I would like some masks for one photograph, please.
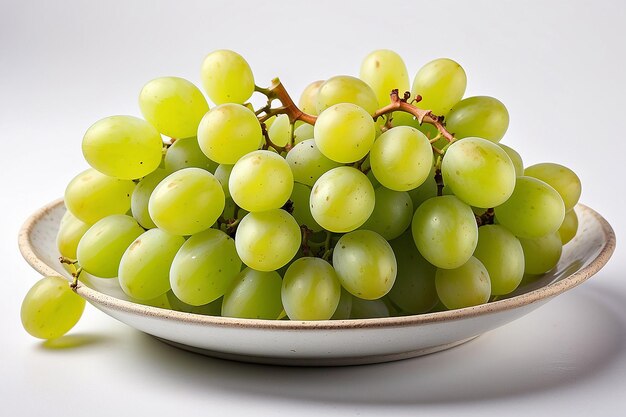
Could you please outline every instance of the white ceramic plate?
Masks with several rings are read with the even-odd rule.
[[[216,317],[177,312],[138,304],[126,300],[115,279],[88,278],[77,287],[78,294],[107,314],[133,327],[179,347],[213,356],[244,361],[288,365],[349,365],[392,361],[427,354],[459,345],[483,333],[512,321],[539,307],[552,298],[582,283],[601,269],[613,253],[615,246],[615,236],[611,226],[597,213],[584,205],[578,205],[579,229],[577,236],[565,246],[561,260],[554,270],[531,283],[523,285],[506,299],[470,308],[412,316],[359,320],[318,321],[314,322],[255,320]],[[19,244],[22,254],[32,267],[43,275],[58,275],[69,276],[58,260],[59,255],[55,240],[60,220],[65,211],[62,200],[58,200],[40,209],[27,220],[20,233]]]

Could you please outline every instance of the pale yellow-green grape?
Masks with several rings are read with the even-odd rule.
[[[478,243],[473,256],[480,260],[488,272],[491,280],[491,295],[502,295],[510,293],[518,287],[524,275],[524,253],[521,245],[518,239],[505,228],[499,225],[484,225],[479,228],[479,234]]]
[[[352,302],[354,298],[351,294],[342,287],[341,288],[341,292],[339,302],[336,309],[334,314],[332,315],[331,319],[336,320],[345,320],[350,318],[352,306]]]
[[[242,219],[249,212],[237,206],[231,198],[227,198],[225,202],[225,207],[222,216],[226,219]],[[235,210],[237,207],[237,214],[235,217]]]
[[[131,211],[133,216],[143,228],[149,229],[157,227],[156,226],[149,214],[149,203],[150,197],[157,186],[164,178],[168,176],[169,171],[162,169],[158,169],[140,180],[135,187],[131,197]]]
[[[531,239],[519,238],[520,242],[523,249],[525,262],[525,273],[533,275],[542,274],[551,270],[556,266],[560,258],[562,251],[562,243],[561,238],[558,232],[554,232],[538,238]]]
[[[319,80],[311,83],[306,87],[302,93],[298,102],[298,108],[305,113],[313,115],[318,115],[317,106],[317,100],[318,92],[320,87],[324,82],[323,80]]]
[[[409,113],[402,111],[397,111],[392,113],[392,127],[405,126],[409,126],[421,130],[422,126],[430,126],[436,131],[437,131],[435,127],[429,124],[425,123],[421,126],[418,120],[417,120],[415,116]],[[416,105],[419,107],[419,104]]]
[[[173,310],[166,294],[164,293],[154,298],[148,299],[137,299],[129,296],[129,301],[139,304],[148,306],[155,307],[167,310]]]
[[[516,176],[524,176],[524,168],[523,161],[519,153],[512,148],[502,143],[497,143],[507,154],[511,160],[515,168]]]
[[[82,237],[91,226],[91,225],[84,222],[74,216],[70,211],[66,211],[61,220],[56,238],[56,244],[61,256],[71,259],[76,259],[76,250],[79,242]]]
[[[283,147],[288,144],[291,140],[291,124],[289,118],[286,114],[282,114],[277,116],[274,122],[268,129],[268,133],[273,144],[278,146]]]
[[[234,241],[224,232],[214,229],[209,229],[192,236],[183,244],[175,256],[170,269],[170,283],[173,292],[178,299],[187,304],[194,306],[201,306],[212,302],[222,296],[227,290],[240,271],[242,263],[236,251]]]
[[[214,174],[215,178],[221,183],[224,194],[227,199],[230,197],[229,184],[229,179],[234,165],[220,164],[216,169]]]
[[[516,178],[515,167],[506,152],[499,146],[485,139],[477,138],[466,138],[466,139],[455,142],[448,148],[444,156],[441,168],[445,187],[449,187],[456,196],[469,205],[482,208],[488,208],[497,206],[505,202],[511,195],[515,187]]]
[[[142,89],[139,96],[139,104],[143,117],[162,134],[175,138],[188,138],[196,135],[198,126],[203,116],[210,109],[201,91],[192,83],[182,78],[176,77],[161,77],[148,82]]]
[[[514,192],[506,202],[495,208],[495,213],[498,223],[510,230],[515,236],[527,238],[537,238],[557,231],[563,221],[565,214],[565,208],[562,198],[556,190],[541,180],[526,176],[517,177]]]
[[[457,268],[466,263],[473,253],[478,239],[478,230],[474,213],[470,207],[454,196],[445,195],[428,199],[418,207],[414,215],[412,223],[412,233],[418,250],[426,260],[439,268],[451,269]]]
[[[396,280],[392,288],[388,294],[389,299],[399,307],[402,311],[412,314],[421,314],[429,311],[436,305],[439,300],[436,292],[435,283],[435,276],[436,268],[424,259],[417,249],[410,230],[399,237],[389,242],[395,254],[398,270]]]
[[[294,145],[308,139],[312,139],[314,136],[314,126],[307,123],[303,123],[303,124],[297,127],[294,132]]]
[[[112,116],[100,120],[92,125],[83,136],[82,149],[85,159],[93,168],[106,175],[120,179],[130,180],[143,177],[158,168],[162,159],[163,142],[159,133],[151,124],[141,119],[130,116]]]
[[[323,230],[321,226],[316,222],[311,213],[309,202],[310,200],[311,188],[306,185],[298,183],[295,183],[293,189],[290,199],[292,203],[293,209],[292,215],[300,226],[305,226],[314,232],[319,232]]]
[[[368,220],[361,227],[361,229],[370,230],[379,234],[387,240],[395,239],[405,232],[410,225],[414,214],[413,205],[410,197],[407,192],[401,192],[390,190],[381,186],[375,190],[375,206],[373,211]]]
[[[546,183],[555,189],[561,196],[565,205],[565,210],[570,211],[577,203],[581,194],[581,182],[577,175],[570,169],[561,165],[553,163],[541,163],[527,167],[524,171],[524,175],[536,178]]]
[[[203,315],[216,316],[220,316],[221,314],[222,298],[219,298],[209,303],[203,305],[195,306],[187,304],[182,301],[170,290],[166,294],[167,299],[170,305],[172,310],[188,313]]]
[[[245,102],[252,96],[255,86],[253,73],[248,63],[242,56],[235,52],[230,50],[217,50],[212,52],[204,59],[201,70],[201,75],[203,86],[209,97],[215,104],[230,103],[237,103],[241,104]]]
[[[246,268],[237,276],[227,291],[224,295],[221,312],[222,316],[229,317],[256,319],[268,319],[272,320],[277,319],[283,310],[281,299],[281,295],[282,279],[276,271],[262,272],[250,268]]]
[[[375,201],[375,195],[373,187],[367,177],[360,171],[352,167],[342,166],[331,170],[322,175],[316,182],[313,187],[310,200],[311,213],[318,224],[330,232],[344,233],[357,229],[368,219],[374,209]]]
[[[391,313],[386,303],[381,299],[371,300],[367,300],[356,297],[353,296],[351,310],[351,319],[367,319],[378,318],[391,317]]]
[[[164,160],[164,166],[166,171],[173,172],[185,168],[195,167],[204,169],[212,173],[216,170],[218,163],[211,160],[204,154],[200,148],[197,138],[193,137],[185,138],[176,140],[167,150]]]
[[[210,228],[216,221],[223,211],[225,206],[225,197],[220,183],[210,172],[197,168],[185,168],[169,175],[157,185],[150,198],[148,206],[150,216],[156,225],[169,233],[177,235],[191,235]]]
[[[133,217],[125,215],[111,215],[97,222],[84,234],[77,247],[77,256],[78,264],[87,272],[95,276],[103,278],[112,278],[117,276],[120,262],[122,256],[131,243],[145,231],[136,221]]]
[[[228,103],[213,108],[205,115],[200,123],[197,136],[199,145],[203,153],[210,159],[221,164],[233,164],[244,155],[258,149],[259,145],[263,139],[261,126],[254,112],[241,105]]]
[[[578,228],[578,218],[576,214],[575,210],[571,210],[565,213],[564,220],[558,231],[561,239],[563,246],[574,238],[577,232]]]
[[[351,103],[359,106],[365,110],[369,115],[374,114],[379,107],[378,101],[374,92],[365,82],[355,77],[342,75],[333,77],[325,81],[319,88],[317,95],[317,103],[316,108],[319,115],[328,108],[336,104],[343,103]]]
[[[384,49],[374,51],[367,55],[361,64],[359,78],[367,83],[372,89],[376,95],[379,105],[384,106],[390,103],[390,94],[393,89],[397,89],[400,97],[410,88],[409,82],[409,78],[406,66],[402,58],[396,52]]]
[[[509,122],[509,115],[507,110],[503,103],[493,97],[483,96],[477,96],[464,99],[454,106],[450,111],[446,117],[446,129],[453,134],[458,139],[469,137],[480,137],[495,142],[499,142],[504,135],[508,128]]]
[[[64,198],[64,202],[68,210],[76,217],[85,223],[92,224],[105,217],[112,214],[124,214],[130,209],[131,203],[131,196],[135,187],[134,181],[116,179],[102,174],[94,169],[87,169],[73,178],[66,188]]]
[[[307,139],[295,145],[287,154],[285,158],[293,173],[295,181],[309,186],[313,186],[320,176],[332,169],[341,166],[341,164],[330,159],[323,155],[318,148],[314,139]]]
[[[370,154],[370,160],[372,171],[377,180],[384,186],[395,191],[406,191],[416,188],[425,182],[433,165],[433,153],[430,143],[423,133],[414,128],[406,126],[398,126],[387,131],[378,138],[372,147]]]
[[[314,139],[321,153],[331,160],[342,163],[356,162],[366,156],[370,150],[376,137],[375,123],[372,118],[362,107],[349,103],[338,103],[322,111],[318,117],[314,127]]]
[[[34,337],[42,339],[53,339],[63,336],[76,324],[82,315],[86,301],[72,291],[67,280],[57,276],[49,276],[41,279],[28,291],[21,305],[21,319],[24,329]]]
[[[473,306],[483,304],[488,302],[491,292],[491,288],[490,277],[486,268],[476,257],[470,257],[466,263],[455,269],[437,269],[435,278],[435,282],[438,296],[442,303],[449,309],[455,309]]]
[[[341,287],[334,269],[329,263],[319,258],[305,257],[297,260],[287,269],[282,284],[281,298],[285,311],[291,320],[327,320],[331,318],[339,303],[341,292]]]
[[[353,295],[360,298],[371,300],[380,298],[389,292],[393,285],[396,278],[397,268],[396,260],[393,250],[387,241],[377,233],[367,230],[358,230],[341,236],[333,251],[333,264],[342,286]]]
[[[141,300],[151,300],[164,294],[171,289],[169,277],[169,272],[173,259],[185,240],[182,236],[173,235],[156,228],[147,231],[138,237],[126,250],[121,259],[118,273],[118,277],[122,290],[131,297]]]
[[[294,181],[293,175],[288,163],[278,154],[265,150],[257,150],[242,157],[233,167],[229,179],[229,191],[234,202],[249,212],[263,211],[280,208],[285,204],[292,192]]]
[[[266,211],[250,213],[243,218],[238,226],[235,239],[237,252],[244,263],[251,268],[261,271],[274,271],[285,265],[296,255],[301,243],[301,233],[299,225],[291,215],[282,209],[274,209]]]
[[[435,179],[435,167],[433,166],[430,171],[426,179],[423,184],[416,188],[408,191],[410,197],[413,203],[414,210],[416,209],[425,201],[433,197],[437,196],[437,185]]]
[[[416,105],[420,108],[430,110],[436,115],[440,116],[444,116],[449,112],[451,108],[461,100],[466,89],[467,79],[465,72],[459,64],[452,60],[445,58],[441,58],[432,61],[423,66],[418,72],[414,79],[411,91],[413,99],[419,94],[423,99]]]

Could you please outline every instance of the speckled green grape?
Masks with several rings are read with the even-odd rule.
[[[575,210],[571,210],[566,213],[563,222],[558,231],[561,238],[562,244],[564,245],[573,239],[576,235],[578,228],[578,218]]]
[[[237,276],[227,291],[224,295],[221,312],[222,316],[229,317],[256,319],[268,319],[272,320],[277,319],[283,310],[281,298],[281,288],[283,283],[279,274],[275,271],[261,272],[250,268],[246,268]]]
[[[339,303],[341,292],[341,287],[335,271],[331,265],[320,258],[304,257],[293,262],[286,272],[282,284],[281,298],[285,311],[291,320],[327,320],[331,318]]]
[[[297,144],[305,140],[314,138],[314,126],[306,123],[297,127],[294,131],[294,144]]]
[[[387,241],[377,233],[367,230],[358,230],[341,236],[333,251],[333,264],[342,286],[354,296],[364,299],[371,300],[380,298],[389,292],[395,282],[397,271],[396,259],[393,250]]]
[[[400,96],[410,88],[408,73],[406,66],[402,58],[396,52],[386,49],[380,49],[372,52],[365,57],[361,64],[359,78],[367,83],[372,89],[376,95],[379,105],[383,106],[390,103],[390,94],[393,89],[398,89]]]
[[[291,139],[291,124],[289,118],[286,114],[282,114],[277,116],[274,122],[268,129],[268,133],[273,144],[283,147],[289,143]]]
[[[379,234],[387,240],[395,239],[405,232],[410,225],[414,214],[413,205],[410,197],[407,192],[393,191],[381,186],[375,190],[375,204],[373,212],[361,228],[373,231]]]
[[[562,251],[562,243],[561,238],[558,232],[554,232],[538,238],[530,239],[521,238],[519,239],[524,252],[525,266],[525,273],[533,275],[542,274],[551,270],[556,266],[560,258]]]
[[[446,118],[446,128],[450,132],[458,139],[469,137],[480,137],[495,142],[499,142],[506,132],[509,124],[509,115],[507,110],[503,103],[493,97],[483,96],[477,96],[464,99],[457,104],[451,109]]]
[[[296,182],[312,187],[319,177],[331,169],[341,166],[340,163],[333,161],[322,154],[316,144],[315,139],[307,139],[295,145],[288,153],[285,158],[291,169]]]
[[[163,179],[169,175],[170,171],[163,169],[158,169],[140,180],[135,187],[131,197],[131,211],[133,216],[143,228],[149,229],[157,227],[156,226],[149,214],[149,203],[150,197],[157,186]]]
[[[215,104],[230,103],[237,103],[242,104],[251,97],[255,87],[254,77],[251,69],[248,63],[242,56],[235,52],[230,50],[217,50],[207,55],[202,64],[201,72],[202,84],[209,97]]]
[[[317,106],[317,97],[320,86],[325,82],[323,80],[319,80],[313,82],[306,86],[301,95],[298,102],[298,108],[304,112],[308,114],[314,115],[318,115]]]
[[[459,64],[452,60],[445,58],[439,58],[428,63],[421,68],[417,73],[413,81],[411,92],[413,97],[420,95],[423,99],[417,104],[419,108],[428,109],[432,111],[435,115],[444,116],[449,112],[451,108],[461,100],[466,89],[467,79],[465,72]]]
[[[478,239],[478,230],[474,214],[469,206],[454,196],[445,195],[428,199],[418,207],[414,215],[412,223],[412,233],[418,250],[426,260],[439,268],[450,269],[457,268],[466,263],[473,253]]]
[[[164,160],[164,168],[171,173],[181,169],[193,167],[205,169],[213,174],[219,164],[211,160],[204,154],[200,148],[197,138],[195,136],[176,140],[167,150]]]
[[[470,257],[466,263],[455,269],[438,269],[436,272],[435,282],[438,296],[443,304],[449,309],[456,309],[478,305],[488,302],[491,292],[490,278],[487,270],[481,262],[475,257]]]
[[[557,231],[563,221],[565,213],[565,208],[562,198],[556,190],[541,180],[526,176],[517,177],[514,192],[506,202],[495,208],[495,214],[499,223],[507,228],[516,236],[527,238],[537,238]]]
[[[74,216],[70,211],[66,211],[61,220],[56,238],[56,244],[61,256],[71,259],[76,259],[76,252],[79,241],[86,232],[91,226],[91,225],[82,221]]]
[[[581,182],[577,175],[570,169],[561,165],[553,163],[541,163],[527,167],[524,171],[524,175],[536,178],[546,183],[555,189],[561,196],[565,205],[565,210],[570,211],[577,203],[581,194]]]
[[[219,181],[222,186],[223,191],[226,198],[231,197],[229,189],[229,179],[234,165],[220,164],[216,169],[214,173],[215,178]]]
[[[241,270],[242,263],[237,253],[233,239],[223,232],[215,229],[208,229],[189,238],[181,247],[175,256],[170,269],[170,284],[173,292],[178,299],[187,304],[197,306],[208,304],[223,296]]]
[[[84,135],[82,143],[82,149],[85,159],[93,168],[106,175],[120,179],[129,180],[143,177],[158,168],[161,162],[163,145],[159,132],[149,123],[141,119],[130,116],[112,116],[100,120],[93,124]]]
[[[499,225],[484,225],[479,228],[479,234],[478,243],[473,256],[480,260],[487,270],[491,281],[491,295],[502,295],[510,293],[518,287],[524,275],[524,253],[521,245],[518,239],[510,232],[505,228]]]
[[[69,285],[68,281],[63,278],[55,276],[47,276],[38,281],[27,293],[21,305],[21,319],[24,329],[34,337],[42,339],[56,339],[67,333],[78,321],[82,315],[85,304],[85,300],[73,292]]]
[[[324,229],[316,222],[311,213],[309,202],[311,193],[311,188],[306,185],[298,183],[295,183],[293,189],[290,199],[292,203],[293,209],[292,215],[300,226],[305,226],[314,232],[319,232]]]
[[[376,95],[369,85],[357,78],[350,76],[340,75],[328,79],[320,86],[317,95],[317,103],[316,108],[319,115],[328,108],[336,104],[343,103],[351,103],[357,105],[362,108],[369,114],[373,114],[379,108],[379,104]]]

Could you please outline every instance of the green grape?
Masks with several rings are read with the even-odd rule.
[[[209,303],[203,305],[195,306],[190,305],[183,302],[170,290],[166,294],[167,299],[170,305],[172,310],[188,313],[203,315],[214,316],[220,316],[221,312],[222,304],[222,298],[219,298]]]
[[[526,168],[523,175],[536,178],[546,183],[556,190],[560,195],[564,202],[566,211],[570,211],[577,203],[581,194],[581,183],[579,178],[573,171],[566,167],[555,163],[540,163]]]
[[[237,252],[247,266],[260,271],[274,271],[285,265],[296,255],[301,243],[301,231],[295,219],[285,211],[280,209],[275,209],[266,211],[250,213],[243,218],[238,226],[235,241]]]
[[[312,139],[314,136],[314,126],[307,123],[303,123],[303,124],[297,127],[294,132],[294,145],[308,139]]]
[[[324,229],[316,222],[311,213],[309,202],[311,193],[311,188],[306,185],[298,183],[295,183],[293,189],[290,199],[292,203],[293,209],[292,215],[300,226],[305,226],[314,232],[319,232]]]
[[[411,224],[414,211],[411,199],[407,192],[401,192],[390,190],[384,187],[380,187],[375,190],[375,204],[374,209],[368,220],[360,228],[370,230],[379,234],[388,241],[396,238],[406,231]]]
[[[313,115],[318,115],[317,106],[317,102],[318,92],[320,87],[324,82],[323,80],[319,80],[311,83],[305,88],[300,97],[298,104],[298,108],[305,113]]]
[[[277,116],[274,122],[268,129],[268,133],[273,144],[278,146],[283,147],[288,144],[291,140],[291,125],[289,117],[285,113]]]
[[[148,299],[136,299],[129,296],[129,300],[134,303],[149,306],[163,309],[167,310],[171,310],[172,308],[166,295],[167,294],[162,294],[154,298]]]
[[[112,214],[124,214],[130,209],[131,203],[131,195],[135,186],[134,182],[126,180],[120,180],[104,175],[93,169],[87,169],[73,178],[65,190],[64,201],[67,208],[74,216],[85,223],[92,224],[105,217]]]
[[[430,311],[439,301],[436,291],[435,284],[435,276],[436,268],[425,260],[416,248],[411,231],[408,231],[396,239],[389,241],[396,257],[398,271],[395,283],[388,294],[390,300],[406,313],[415,314],[420,314]]]
[[[229,317],[256,319],[277,319],[283,310],[281,298],[281,292],[282,280],[279,274],[275,271],[265,272],[257,271],[250,268],[246,268],[236,277],[231,286],[224,295],[221,312],[222,316]]]
[[[83,222],[74,216],[70,211],[66,211],[61,220],[56,238],[56,244],[61,256],[71,259],[76,259],[76,252],[79,241],[86,232],[92,225]]]
[[[372,147],[370,157],[372,171],[377,180],[384,186],[395,191],[406,191],[416,188],[425,182],[433,164],[433,154],[431,146],[428,140],[421,132],[414,128],[406,126],[400,126],[391,129],[382,134],[376,141]]]
[[[141,119],[130,116],[112,116],[100,120],[92,125],[83,136],[82,149],[85,159],[93,168],[106,175],[120,179],[129,180],[141,178],[157,169],[161,163],[163,144],[159,132],[149,123]]]
[[[558,231],[561,238],[562,244],[564,245],[573,239],[576,235],[578,228],[578,218],[576,214],[575,210],[571,210],[565,213],[564,220]]]
[[[232,103],[237,103],[241,104],[247,101],[253,94],[255,87],[254,76],[248,63],[242,56],[235,52],[230,50],[217,50],[212,52],[204,59],[201,70],[201,75],[203,86],[209,97],[215,104]]]
[[[226,103],[218,106],[210,110],[203,118],[198,128],[198,143],[203,153],[210,159],[221,164],[233,164],[244,155],[257,149],[263,138],[260,124],[254,112],[239,104]]]
[[[372,51],[361,63],[359,78],[366,82],[372,89],[375,93],[378,103],[382,106],[390,103],[390,94],[393,89],[397,89],[401,98],[404,92],[409,90],[409,79],[407,69],[403,59],[394,51],[383,49]]]
[[[224,194],[227,199],[231,197],[229,189],[229,179],[234,165],[220,164],[215,171],[214,176],[221,183]]]
[[[459,64],[452,60],[445,58],[441,58],[432,61],[423,66],[418,72],[414,79],[411,91],[413,97],[420,95],[423,99],[417,104],[421,108],[431,110],[435,115],[444,116],[449,112],[451,108],[461,100],[466,89],[467,79],[465,72]]]
[[[128,296],[141,300],[150,300],[164,294],[171,289],[169,277],[169,270],[176,254],[185,241],[183,237],[170,234],[157,228],[146,231],[128,246],[121,259],[118,274],[119,282],[122,289]]]
[[[231,198],[227,198],[225,203],[225,207],[222,216],[226,219],[242,219],[249,212],[237,206]],[[235,217],[235,210],[237,210],[237,214]]]
[[[120,262],[123,254],[133,241],[145,231],[143,230],[133,217],[125,215],[111,215],[97,222],[84,234],[77,247],[77,259],[80,266],[87,272],[95,276],[103,278],[112,278],[117,276]]]
[[[212,173],[216,170],[218,164],[207,157],[200,148],[198,141],[196,137],[187,137],[189,138],[177,139],[167,150],[164,160],[164,166],[166,171],[172,172],[186,168],[195,167],[204,169]]]
[[[317,106],[316,104],[317,113],[320,114],[328,108],[336,104],[343,103],[351,103],[357,105],[362,108],[370,115],[375,113],[379,106],[376,95],[369,85],[357,78],[350,76],[335,76],[325,81],[319,88],[317,94]]]
[[[410,197],[413,203],[414,210],[418,207],[425,201],[433,197],[437,196],[437,184],[435,180],[435,168],[433,165],[424,183],[418,187],[414,189],[408,191]]]
[[[148,82],[141,90],[139,98],[139,104],[143,117],[161,133],[172,138],[185,138],[195,136],[201,119],[209,109],[208,105],[201,91],[192,83],[182,78],[174,77],[161,77]]]
[[[446,117],[446,129],[453,134],[458,139],[469,137],[480,137],[495,142],[499,142],[504,135],[508,128],[509,122],[509,115],[507,110],[503,103],[493,97],[483,96],[477,96],[464,99],[454,106],[450,111]]]
[[[242,263],[237,253],[233,239],[223,232],[215,229],[209,229],[192,236],[184,243],[174,257],[170,270],[170,284],[173,292],[178,299],[187,304],[194,306],[200,306],[210,303],[223,296],[240,271]]]
[[[392,287],[396,278],[397,268],[396,260],[393,250],[387,241],[377,233],[367,230],[358,230],[341,236],[333,251],[333,264],[342,286],[354,296],[369,300],[377,299],[388,293]]]
[[[225,208],[225,197],[220,183],[210,172],[197,168],[185,168],[169,175],[156,186],[149,200],[148,208],[150,216],[155,224],[166,232],[177,235],[191,235],[209,228],[214,224]]]
[[[229,186],[230,194],[235,203],[249,212],[265,211],[282,207],[286,202],[291,194],[294,182],[293,175],[288,163],[278,154],[265,150],[257,150],[242,157],[233,167],[229,179]]]
[[[321,176],[314,184],[310,200],[311,213],[318,224],[327,230],[339,233],[349,232],[358,228],[368,219],[374,209],[375,201],[375,195],[373,187],[367,177],[360,171],[352,167],[343,166],[332,169]]]
[[[282,284],[281,296],[285,311],[291,320],[329,320],[336,310],[340,299],[341,287],[335,271],[329,263],[319,258],[305,257],[296,260],[286,271]]]
[[[489,273],[483,264],[476,258],[471,256],[468,261],[459,267],[452,269],[437,269],[435,277],[435,283],[438,296],[443,304],[449,309],[455,309],[473,306],[487,303],[491,293],[491,286]]]
[[[362,107],[349,103],[339,103],[328,108],[320,113],[314,127],[314,134],[315,142],[322,154],[331,160],[342,163],[352,163],[364,158],[370,150],[376,137],[375,124],[372,118]]]
[[[168,176],[169,171],[162,169],[158,169],[156,170],[139,181],[134,190],[131,197],[131,211],[133,216],[143,228],[149,229],[157,227],[149,215],[149,200],[154,190],[163,179]]]
[[[24,329],[34,337],[42,339],[54,339],[63,336],[76,324],[82,315],[85,305],[85,300],[73,292],[66,280],[56,276],[47,276],[38,281],[27,293],[21,305],[21,319]]]
[[[523,161],[519,153],[512,148],[502,143],[497,143],[507,154],[511,160],[515,168],[516,176],[524,176],[524,170]]]
[[[344,320],[349,319],[351,315],[352,303],[354,297],[347,291],[341,286],[341,290],[339,302],[335,311],[331,318],[331,319],[336,320]]]
[[[421,130],[422,126],[428,126],[432,127],[436,132],[437,130],[435,127],[429,124],[425,123],[421,125],[414,115],[407,112],[401,111],[397,111],[392,113],[392,126],[394,127],[403,126],[407,126],[412,127],[416,129]]]
[[[511,195],[515,187],[516,176],[515,167],[505,151],[496,144],[482,138],[466,138],[466,139],[455,142],[448,148],[444,156],[441,168],[445,186],[450,188],[457,197],[469,205],[482,208],[488,208],[497,206],[505,202]]]
[[[506,202],[495,208],[495,213],[498,223],[509,229],[515,236],[526,238],[534,238],[543,236],[557,231],[563,221],[565,213],[565,208],[562,198],[556,190],[541,180],[526,176],[517,177],[514,192]]]
[[[412,223],[412,232],[415,243],[419,251],[426,260],[439,268],[451,269],[460,267],[468,261],[475,249],[478,238],[478,230],[474,214],[469,206],[454,196],[448,195],[431,198],[421,204],[415,212]]]
[[[390,317],[391,314],[387,305],[382,299],[370,300],[361,299],[353,296],[351,308],[351,319],[364,319],[379,318]]]
[[[558,264],[562,251],[562,243],[561,238],[558,232],[553,232],[542,237],[530,239],[520,238],[519,240],[523,249],[525,262],[525,273],[535,275],[542,274],[551,270]]]
[[[499,225],[486,225],[479,228],[479,234],[477,246],[473,256],[477,258],[484,266],[487,270],[491,281],[491,295],[502,295],[510,293],[518,287],[524,275],[524,253],[521,245],[518,239],[506,229]]]
[[[323,155],[318,148],[314,139],[307,139],[297,144],[287,153],[286,160],[292,170],[295,181],[312,187],[322,174],[334,168],[341,166],[341,164],[330,159]]]

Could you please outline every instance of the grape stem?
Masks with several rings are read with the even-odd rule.
[[[494,208],[488,208],[483,214],[479,215],[475,215],[477,224],[478,227],[486,225],[489,225],[494,224],[495,213]]]

